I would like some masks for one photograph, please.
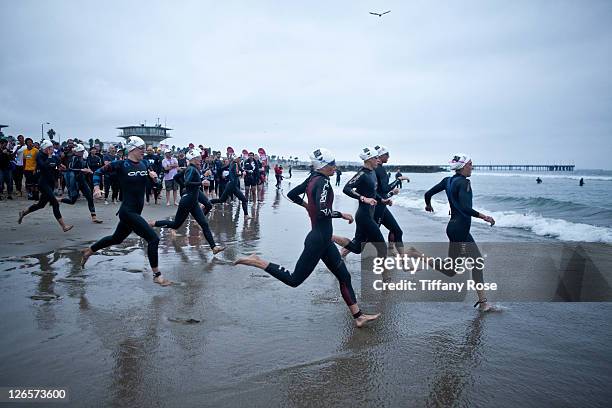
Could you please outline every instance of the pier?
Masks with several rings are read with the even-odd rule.
[[[575,165],[565,164],[540,164],[536,165],[530,164],[531,165],[521,164],[490,164],[488,165],[481,164],[473,166],[474,170],[504,171],[570,171],[574,171]]]
[[[531,165],[509,164],[481,164],[473,166],[474,170],[479,171],[542,171],[551,172],[555,171],[562,172],[569,172],[574,171],[576,165],[570,164],[551,164]],[[429,173],[449,171],[449,165],[397,165],[391,164],[387,166],[388,171],[395,173],[398,169],[402,172],[411,173]],[[358,171],[362,164],[356,163],[339,163],[338,167],[343,171]],[[303,162],[297,164],[293,164],[293,169],[309,170],[309,163]],[[280,162],[283,166],[288,167],[289,163]]]

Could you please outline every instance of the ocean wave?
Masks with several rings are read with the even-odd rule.
[[[580,180],[582,177],[585,181],[589,180],[608,181],[612,181],[612,176],[583,175],[569,174],[558,174],[532,173],[491,173],[483,171],[474,171],[472,177],[485,176],[510,177],[519,177],[530,178],[534,179],[538,177],[545,179],[565,179]]]
[[[525,213],[520,213],[513,211],[488,211],[482,208],[482,211],[494,217],[496,221],[496,227],[507,228],[515,228],[527,230],[539,236],[551,237],[564,241],[599,242],[612,244],[612,228],[602,227],[581,223],[577,223],[555,218],[548,218],[531,212]],[[424,211],[424,200],[419,197],[399,196],[394,199],[394,205],[406,208],[412,210]],[[448,219],[449,206],[447,202],[434,199],[431,204],[437,211],[433,213],[433,217]]]

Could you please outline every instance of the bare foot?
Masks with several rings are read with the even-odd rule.
[[[376,320],[380,315],[380,313],[373,315],[363,314],[355,320],[355,323],[356,327],[361,328],[365,326],[370,322]]]
[[[88,259],[93,253],[93,252],[90,248],[86,248],[86,249],[81,250],[82,255],[81,264],[80,262],[81,268],[84,268],[86,263]]]
[[[365,326],[370,322],[376,320],[380,315],[380,313],[373,315],[363,314],[355,320],[355,323],[356,327],[360,328]]]
[[[253,217],[247,214],[245,214],[245,218],[244,218],[245,220],[252,219]]]
[[[264,270],[268,263],[258,256],[254,254],[253,254],[246,257],[240,258],[236,260],[233,264],[236,265],[244,265],[258,267]]]
[[[19,211],[18,225],[19,224],[21,224],[24,217],[26,215],[24,210],[23,210]]]
[[[212,250],[215,255],[225,250],[226,248],[226,247],[218,245],[216,245]]]
[[[73,225],[67,225],[62,228],[63,230],[63,232],[67,232],[71,230],[73,227]]]
[[[153,281],[161,286],[168,286],[172,285],[173,282],[169,280],[164,278],[160,275],[160,276],[154,278]]]

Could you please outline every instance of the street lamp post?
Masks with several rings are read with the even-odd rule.
[[[48,122],[44,122],[42,123],[41,124],[41,140],[44,140],[44,124],[51,124]]]

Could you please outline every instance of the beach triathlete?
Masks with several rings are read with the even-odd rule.
[[[360,157],[363,162],[363,166],[345,186],[342,191],[350,197],[359,201],[359,206],[355,215],[356,227],[355,237],[351,240],[347,238],[334,235],[332,239],[336,243],[344,248],[342,252],[344,257],[349,251],[357,254],[361,253],[363,244],[370,242],[377,248],[377,257],[386,257],[387,253],[387,248],[383,237],[378,225],[374,219],[374,212],[375,208],[378,203],[391,204],[391,200],[381,197],[377,192],[377,178],[374,170],[378,164],[378,159],[376,150],[372,147],[365,147],[360,154]]]
[[[200,226],[206,239],[215,255],[226,248],[216,244],[205,216],[199,204],[198,200],[199,194],[205,195],[199,188],[203,183],[199,169],[201,165],[201,152],[195,149],[186,153],[186,157],[189,162],[188,166],[184,173],[184,181],[185,193],[180,199],[177,211],[173,221],[163,220],[153,221],[149,221],[150,226],[175,229],[180,228],[190,214]]]
[[[48,140],[43,140],[40,145],[40,149],[36,155],[36,167],[38,174],[38,188],[40,192],[39,201],[28,208],[19,212],[18,224],[21,224],[24,217],[29,214],[43,208],[49,203],[52,207],[54,216],[64,232],[69,231],[74,226],[65,224],[59,208],[59,204],[54,194],[56,172],[58,169],[65,170],[65,167],[59,163],[59,158],[53,154],[53,143]]]
[[[331,240],[333,229],[332,218],[342,218],[351,223],[354,217],[347,213],[341,213],[332,209],[334,195],[329,180],[329,176],[333,175],[336,167],[334,157],[329,150],[321,148],[313,152],[310,157],[315,170],[304,182],[290,191],[286,196],[297,204],[306,208],[311,221],[312,228],[304,242],[304,249],[298,260],[293,273],[281,266],[263,259],[255,255],[239,259],[234,263],[257,267],[264,270],[277,279],[292,287],[296,287],[303,283],[313,271],[321,259],[339,281],[341,294],[355,320],[356,327],[362,327],[368,322],[378,318],[380,314],[370,315],[362,313],[357,304],[351,281],[351,277],[336,247]],[[307,202],[299,195],[306,194]]]
[[[410,182],[406,176],[401,176],[391,183],[389,183],[389,176],[384,165],[388,160],[390,156],[388,150],[385,146],[375,146],[380,164],[375,168],[375,172],[377,179],[377,191],[379,196],[386,198],[399,194],[399,190],[398,185],[403,181]],[[403,231],[388,208],[391,203],[386,204],[380,202],[376,205],[374,218],[379,227],[382,224],[389,230],[388,239],[390,246],[394,245],[399,254],[403,254],[404,247],[403,242]]]
[[[123,199],[118,212],[119,222],[113,235],[106,236],[81,252],[84,254],[80,265],[84,267],[89,257],[99,250],[122,242],[133,232],[147,241],[147,251],[149,262],[153,272],[153,281],[163,286],[169,286],[172,282],[162,277],[158,267],[158,251],[159,237],[153,229],[141,215],[144,205],[144,200],[148,178],[153,182],[157,182],[157,174],[149,168],[149,163],[143,160],[145,143],[140,137],[132,136],[127,139],[126,147],[128,152],[127,159],[112,161],[96,171],[94,175],[94,198],[102,198],[102,192],[99,186],[101,176],[113,174],[117,175],[123,194]]]
[[[244,163],[243,167],[245,172],[244,181],[246,197],[254,196],[258,185],[260,181],[260,163],[255,160],[255,156],[253,152],[250,152],[247,159]]]
[[[210,200],[211,204],[224,203],[233,193],[241,202],[245,218],[252,218],[248,215],[247,200],[240,188],[240,178],[241,174],[240,165],[240,156],[236,156],[230,162],[229,168],[228,181],[221,195],[221,197]]]
[[[464,153],[456,153],[450,161],[450,169],[456,173],[452,176],[445,178],[425,193],[426,212],[434,212],[431,202],[432,196],[445,190],[451,209],[451,217],[447,225],[446,232],[450,242],[449,247],[449,257],[455,259],[461,257],[468,257],[474,259],[482,257],[477,245],[470,233],[471,221],[472,217],[480,218],[493,226],[496,222],[492,217],[476,211],[472,208],[472,191],[469,179],[472,173],[472,159]],[[482,311],[495,310],[494,306],[487,301],[483,290],[477,290],[478,300],[473,307],[478,307]],[[477,283],[483,283],[483,269],[476,266],[472,270],[472,278]],[[442,271],[450,276],[454,275],[455,271]]]
[[[61,199],[61,202],[65,204],[74,205],[78,199],[79,191],[83,194],[87,201],[90,214],[93,223],[102,223],[102,220],[98,220],[96,216],[96,211],[94,202],[92,192],[87,181],[87,175],[94,173],[87,165],[86,161],[83,158],[83,154],[86,148],[81,144],[77,144],[73,150],[73,154],[70,159],[69,163],[68,170],[73,172],[75,185],[72,189],[68,188],[69,197]]]

